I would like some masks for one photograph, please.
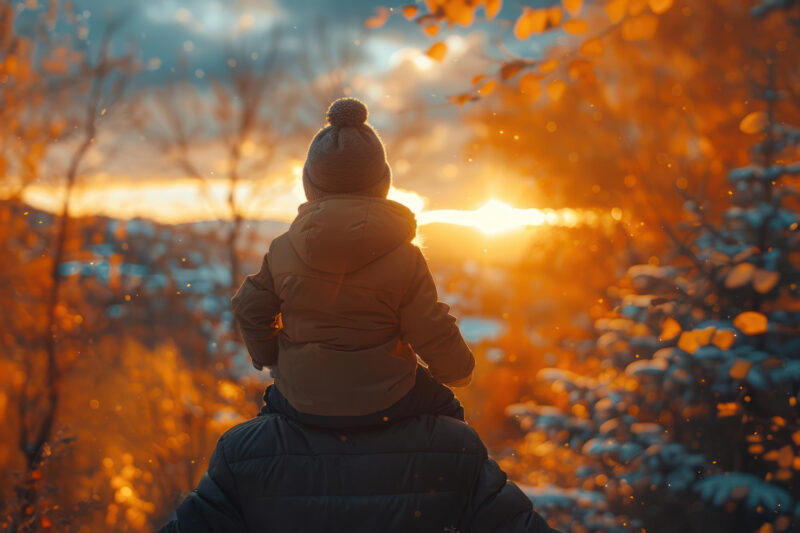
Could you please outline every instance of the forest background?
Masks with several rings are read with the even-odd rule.
[[[0,421],[0,522],[7,531],[149,531],[162,524],[202,474],[220,433],[256,413],[269,376],[253,371],[233,327],[228,300],[245,275],[257,269],[271,239],[284,230],[303,199],[299,176],[308,143],[333,98],[349,95],[364,99],[387,146],[395,186],[390,196],[412,208],[443,300],[451,305],[478,361],[473,385],[459,392],[469,419],[504,468],[554,526],[568,532],[686,531],[790,531],[800,527],[800,177],[800,61],[800,4],[794,0],[530,0],[433,0],[405,5],[272,0],[135,2],[0,0]]]

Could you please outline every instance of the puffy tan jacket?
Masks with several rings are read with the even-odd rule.
[[[427,364],[433,377],[444,384],[470,377],[475,361],[446,305],[438,301],[436,287],[420,249],[411,243],[417,229],[413,214],[399,203],[380,198],[341,195],[302,204],[289,230],[272,241],[259,272],[246,279],[231,302],[244,341],[256,366],[272,366],[276,386],[298,411],[321,415],[357,416],[379,411],[396,402],[413,387],[417,360],[415,353]]]

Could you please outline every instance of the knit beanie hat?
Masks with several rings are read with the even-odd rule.
[[[391,184],[391,170],[386,160],[385,148],[378,134],[366,121],[368,117],[367,107],[357,98],[341,98],[334,101],[327,110],[327,126],[318,132],[310,144],[303,172],[303,184],[307,200],[315,200],[331,194],[350,194],[368,196],[386,197]]]

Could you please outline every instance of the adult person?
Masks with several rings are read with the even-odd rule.
[[[490,457],[475,431],[459,419],[443,415],[417,415],[389,422],[358,417],[360,423],[345,430],[311,426],[271,385],[265,396],[266,404],[259,416],[234,427],[220,438],[202,481],[177,509],[177,518],[164,527],[161,533],[314,532],[351,533],[366,532],[557,533],[533,510],[531,502]]]

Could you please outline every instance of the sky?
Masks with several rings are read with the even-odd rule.
[[[313,0],[164,0],[145,2],[138,0],[76,0],[72,3],[78,27],[82,27],[82,39],[89,47],[96,46],[108,21],[120,19],[125,22],[113,40],[117,51],[122,52],[133,42],[145,70],[137,79],[138,83],[158,85],[166,82],[172,75],[180,57],[185,59],[191,72],[198,75],[198,83],[213,76],[224,77],[228,68],[226,63],[231,47],[259,51],[268,47],[267,39],[272,32],[280,32],[282,48],[289,54],[313,48],[318,26],[323,25],[333,41],[347,40],[363,56],[356,72],[376,76],[386,75],[404,59],[417,56],[440,37],[431,38],[424,35],[417,25],[397,13],[381,28],[366,31],[363,24],[381,4],[364,0],[331,1]],[[456,79],[446,67],[440,74],[431,73],[413,85],[433,94],[432,101],[441,103],[449,92],[463,88],[464,79]],[[508,31],[477,21],[472,28],[451,28],[446,34],[464,37],[454,42],[470,42],[472,52],[485,51],[485,30],[492,31],[492,37],[506,35]],[[17,5],[37,6],[25,10],[18,20],[21,26],[46,9],[46,0],[18,1]],[[533,40],[525,44],[528,56],[538,46]],[[62,18],[58,31],[69,31]],[[465,51],[464,47],[456,44],[451,52]],[[424,66],[433,66],[425,57]],[[463,63],[466,55],[456,62]]]
[[[347,75],[349,93],[362,99],[370,106],[370,121],[387,140],[423,106],[425,125],[416,140],[389,154],[394,170],[395,185],[416,202],[432,208],[478,207],[492,198],[491,174],[499,171],[490,163],[465,160],[462,149],[471,132],[459,123],[459,109],[447,104],[447,96],[468,89],[471,77],[497,67],[486,57],[499,54],[488,42],[498,37],[529,57],[538,55],[545,43],[533,39],[520,44],[510,37],[510,27],[479,22],[469,28],[452,28],[445,36],[429,37],[400,14],[394,14],[383,28],[365,30],[364,23],[380,4],[363,0],[331,1],[299,0],[165,0],[144,2],[135,0],[74,0],[73,11],[81,42],[93,51],[110,19],[124,19],[124,24],[112,44],[119,54],[134,43],[142,69],[133,82],[133,89],[144,93],[164,87],[176,76],[176,68],[185,63],[188,78],[200,93],[210,93],[209,80],[229,77],[231,56],[256,58],[270,48],[269,36],[278,32],[284,53],[281,67],[299,74],[298,56],[309,55],[315,74],[325,75],[328,65],[322,60],[328,43],[320,43],[318,28],[323,25],[331,47],[343,46],[360,57]],[[210,184],[204,192],[177,170],[173,162],[153,148],[150,133],[132,134],[126,121],[117,122],[106,130],[91,156],[74,196],[76,214],[102,213],[128,217],[142,216],[173,222],[225,216],[222,199],[225,195],[219,177],[221,152],[209,137],[197,156]],[[269,171],[255,178],[280,182],[263,188],[268,199],[256,203],[246,217],[289,220],[303,200],[298,181],[308,139],[294,139]],[[50,179],[31,186],[27,200],[39,207],[53,210],[60,203],[59,190]],[[45,9],[44,0],[27,0],[17,23],[23,28]],[[449,50],[443,63],[435,63],[423,54],[432,42],[444,38]],[[198,128],[213,138],[214,127],[201,124]],[[312,110],[320,115],[314,128],[324,126],[323,110]],[[55,32],[74,31],[61,21]],[[252,188],[239,191],[242,197],[252,196]],[[520,9],[506,1],[505,11]]]
[[[394,4],[362,0],[163,0],[144,2],[140,0],[73,0],[74,12],[88,31],[85,36],[88,42],[96,41],[108,20],[122,17],[126,22],[117,40],[119,46],[126,46],[128,41],[135,40],[143,60],[159,59],[153,66],[154,75],[144,78],[156,83],[164,78],[180,52],[188,52],[194,66],[210,74],[224,67],[225,46],[229,41],[259,35],[270,30],[280,30],[288,47],[303,47],[319,23],[367,44],[369,63],[366,68],[377,72],[387,67],[387,56],[405,47],[414,46],[424,49],[437,38],[426,37],[416,25],[397,13],[390,18],[385,26],[373,31],[364,31],[363,24],[379,6]],[[494,23],[487,24],[478,18],[471,28],[452,27],[448,33],[465,35],[486,30],[528,57],[537,56],[547,42],[535,39],[520,43],[511,38],[510,28]],[[500,15],[512,17],[521,8],[507,1]],[[35,6],[43,10],[47,0],[17,0],[17,4]],[[524,3],[530,5],[558,3],[558,0],[532,0]]]

